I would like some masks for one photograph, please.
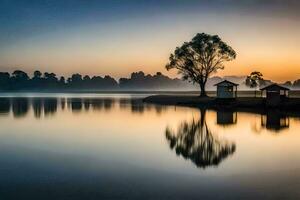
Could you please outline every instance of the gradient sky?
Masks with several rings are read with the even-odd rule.
[[[176,71],[166,72],[164,67],[168,60],[169,55],[176,47],[189,40],[198,32],[205,32],[211,34],[216,34],[235,49],[238,55],[235,61],[227,63],[225,70],[221,71],[215,75],[245,75],[254,70],[261,71],[265,77],[276,81],[293,80],[300,78],[300,3],[296,0],[205,0],[199,1],[189,0],[67,0],[0,0],[0,71],[12,71],[16,69],[20,69],[31,72],[37,69],[44,71],[52,71],[59,75],[69,75],[76,72],[91,75],[101,75],[108,74],[115,77],[128,76],[130,72],[142,70],[149,74],[159,71],[171,76],[176,76]]]

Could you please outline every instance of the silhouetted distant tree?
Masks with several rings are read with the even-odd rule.
[[[83,80],[87,82],[91,80],[91,78],[87,75],[86,74],[83,78]]]
[[[53,81],[57,81],[57,78],[55,73],[51,73],[46,72],[44,73],[44,77],[46,80]]]
[[[74,73],[71,77],[71,81],[69,86],[72,88],[83,88],[84,86],[82,84],[82,75],[77,73],[75,75]]]
[[[293,85],[294,84],[290,81],[286,81],[286,82],[282,84],[287,87],[292,87]]]
[[[186,42],[181,46],[176,48],[173,54],[171,54],[169,58],[169,62],[166,66],[167,70],[173,69],[177,69],[182,76],[184,80],[189,80],[200,85],[200,89],[201,91],[200,96],[207,96],[205,89],[206,83],[210,75],[220,69],[224,69],[223,63],[226,61],[230,61],[236,58],[236,53],[233,48],[228,45],[224,42],[216,35],[211,35],[203,33],[198,33],[190,42]]]
[[[51,73],[45,72],[44,75],[44,80],[46,88],[50,88],[48,89],[52,88],[52,89],[57,87],[58,83],[58,80],[55,73]]]
[[[68,79],[67,77],[67,84],[71,84],[72,80],[70,76]]]
[[[22,81],[25,80],[25,81],[29,79],[29,77],[26,72],[19,70],[15,70],[12,74],[12,75],[15,79],[22,80]]]
[[[44,87],[44,81],[42,77],[42,73],[40,71],[36,70],[35,72],[34,70],[33,76],[30,82],[31,82],[30,87],[33,87],[35,89]]]
[[[261,72],[255,71],[253,72],[249,75],[246,77],[246,81],[245,82],[246,86],[251,87],[249,88],[254,88],[255,90],[255,98],[256,96],[256,90],[259,86],[263,85],[264,82],[263,75]]]
[[[59,81],[61,84],[65,84],[65,80],[64,76],[61,76]]]
[[[295,87],[300,87],[300,79],[299,79],[295,81],[293,83],[294,88]]]
[[[59,85],[60,87],[65,88],[66,83],[65,78],[64,76],[61,76],[59,80]]]
[[[116,85],[117,83],[113,78],[107,75],[104,77],[105,86],[106,85],[110,85],[108,84]]]
[[[28,85],[29,76],[28,76],[26,72],[19,70],[15,70],[12,74],[12,84],[15,90],[16,89],[25,89]]]
[[[144,72],[140,71],[141,72],[135,72],[131,74],[130,78],[120,78],[119,81],[120,88],[130,90],[130,89],[147,90],[155,90],[160,89],[171,90],[175,88],[176,89],[180,89],[184,88],[185,89],[191,86],[190,84],[179,79],[172,79],[167,76],[164,75],[160,72],[158,72],[154,75],[153,76],[149,74],[147,75],[146,76]]]
[[[34,72],[33,76],[34,74],[33,78],[41,79],[40,78],[42,77],[42,73],[39,71],[38,70],[34,71]]]
[[[9,89],[10,85],[10,74],[7,72],[0,72],[0,90],[5,90]]]
[[[81,75],[77,73],[78,74],[73,74],[71,78],[72,78],[72,83],[80,83],[82,80],[82,75]]]

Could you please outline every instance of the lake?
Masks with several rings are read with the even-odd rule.
[[[185,107],[144,104],[141,99],[147,95],[140,94],[70,94],[15,94],[0,97],[0,199],[127,199],[300,199],[300,118],[289,116],[275,110],[271,110],[264,114],[242,112],[203,110]]]

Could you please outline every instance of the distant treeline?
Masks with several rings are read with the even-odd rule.
[[[295,87],[299,88],[300,86],[300,79],[296,80],[294,82],[290,81],[287,81],[283,84],[281,84],[287,87]]]
[[[76,73],[71,76],[66,78],[63,76],[59,77],[54,73],[35,71],[30,77],[25,71],[17,70],[12,73],[4,72],[0,72],[0,91],[4,92],[17,91],[78,91],[82,90],[89,91],[118,91],[139,90],[143,91],[150,90],[199,90],[198,86],[177,78],[171,78],[162,74],[160,71],[153,75],[147,74],[141,71],[139,72],[133,72],[129,78],[120,78],[118,81],[107,75],[103,77],[99,76],[93,76],[83,75]],[[240,89],[245,89],[249,88],[245,84],[245,77],[227,76],[229,77],[213,77],[208,79],[207,88],[211,89],[215,89],[214,84],[223,80],[226,79],[240,84]],[[300,88],[300,79],[293,82],[291,81],[286,81],[283,85],[291,88],[294,87]],[[271,81],[267,81],[265,82],[271,83]]]
[[[118,83],[114,78],[107,75],[103,77],[99,76],[95,76],[91,77],[87,75],[83,76],[79,73],[74,74],[70,77],[65,78],[64,76],[59,77],[54,73],[49,73],[47,72],[43,73],[39,71],[35,71],[31,78],[25,71],[17,70],[12,73],[4,72],[0,72],[0,91],[46,91],[48,90],[53,91],[64,90],[62,91],[77,90],[139,90],[176,89],[180,88],[181,89],[187,88],[191,86],[190,84],[181,80],[176,78],[174,79],[168,77],[159,72],[154,75],[145,75],[144,72],[138,72],[132,73],[130,78],[120,78]]]

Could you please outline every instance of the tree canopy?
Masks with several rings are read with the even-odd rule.
[[[199,96],[206,96],[205,86],[208,79],[210,75],[216,72],[221,69],[224,69],[224,62],[232,60],[236,58],[236,52],[231,47],[221,40],[219,36],[215,35],[211,35],[204,33],[199,33],[189,42],[184,42],[182,46],[176,48],[173,54],[171,54],[169,58],[169,62],[166,66],[167,70],[173,69],[177,69],[179,74],[181,74],[183,79],[188,80],[192,82],[200,85],[201,95]]]
[[[246,77],[246,85],[250,87],[251,88],[256,88],[263,83],[263,74],[261,72],[255,71],[254,72],[250,72],[252,73]]]
[[[250,87],[251,88],[255,88],[255,98],[256,96],[256,88],[260,86],[265,85],[265,80],[263,78],[263,74],[261,72],[255,71],[254,72],[250,72],[252,73],[246,77],[246,81],[245,82],[246,86]]]

